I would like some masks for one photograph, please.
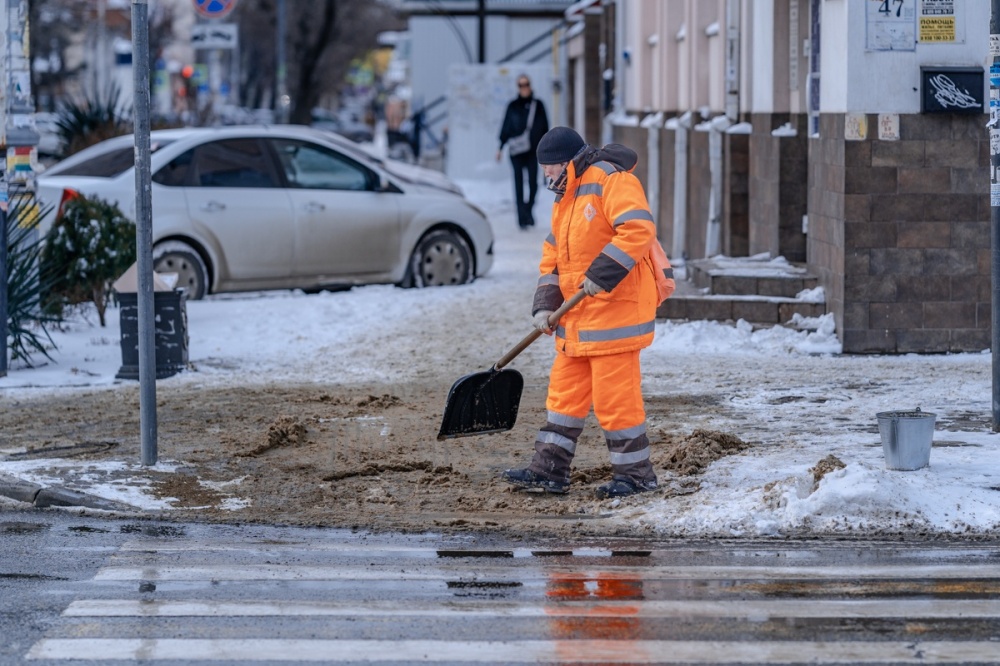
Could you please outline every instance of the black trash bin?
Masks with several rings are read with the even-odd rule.
[[[169,291],[154,291],[154,327],[156,379],[169,377],[185,369],[188,362],[188,344],[186,302],[186,292],[180,288]],[[118,379],[139,379],[138,293],[125,292],[119,294],[122,365],[116,375]]]

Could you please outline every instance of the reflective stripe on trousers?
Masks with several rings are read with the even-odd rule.
[[[569,482],[570,467],[585,420],[592,406],[606,439],[614,475],[645,483],[656,479],[649,457],[649,441],[646,433],[645,414],[641,388],[640,351],[617,354],[585,357],[571,357],[557,352],[551,371],[547,402],[548,416],[547,423],[540,430],[535,443],[535,453],[529,469],[550,479],[562,482]]]

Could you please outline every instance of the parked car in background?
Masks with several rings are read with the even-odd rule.
[[[372,142],[374,138],[374,133],[371,127],[350,113],[344,112],[339,114],[315,108],[312,113],[311,127],[332,131],[358,143]]]
[[[191,299],[222,292],[297,288],[309,291],[382,283],[411,287],[465,284],[487,273],[493,262],[493,232],[485,213],[463,197],[455,184],[437,172],[379,160],[344,138],[303,126],[240,126],[159,130],[151,133],[151,186],[154,271],[179,274],[178,286],[186,288]],[[37,198],[54,209],[42,222],[43,234],[58,213],[58,205],[74,192],[115,202],[135,220],[134,139],[131,135],[111,139],[84,150],[49,168],[38,177]]]

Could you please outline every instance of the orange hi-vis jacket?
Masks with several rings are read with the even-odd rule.
[[[621,145],[610,145],[600,149],[588,146],[568,165],[566,191],[554,202],[551,233],[543,245],[543,252],[533,305],[533,314],[541,310],[554,310],[579,289],[586,275],[606,291],[585,299],[560,319],[555,338],[557,349],[571,356],[592,356],[613,354],[642,349],[653,341],[656,308],[660,302],[650,252],[653,243],[657,242],[655,225],[641,183],[630,171],[636,161],[635,152]]]

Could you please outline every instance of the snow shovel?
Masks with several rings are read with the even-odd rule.
[[[481,434],[495,433],[509,430],[514,426],[523,387],[523,377],[515,370],[503,368],[542,334],[536,328],[510,350],[489,370],[463,376],[454,383],[449,392],[438,440]],[[581,301],[587,294],[581,289],[549,316],[549,322],[553,327],[565,313]]]

